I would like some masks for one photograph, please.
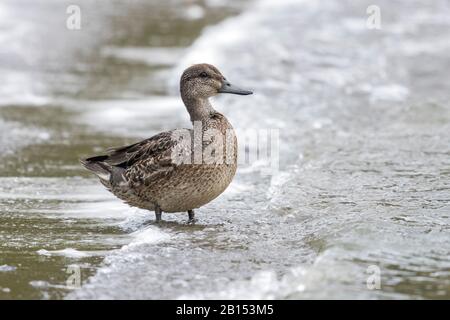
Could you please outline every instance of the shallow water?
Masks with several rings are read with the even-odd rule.
[[[36,63],[20,71],[11,60],[13,50],[26,55],[36,51],[43,56],[48,50],[25,51],[19,46],[0,53],[1,68],[9,79],[0,109],[2,153],[0,188],[0,298],[152,298],[314,298],[411,298],[450,298],[449,216],[450,202],[450,94],[448,88],[450,7],[447,1],[378,1],[382,14],[381,30],[366,29],[366,1],[290,1],[257,1],[244,8],[211,1],[202,15],[198,7],[181,14],[176,7],[138,3],[129,7],[119,0],[116,5],[87,11],[93,18],[87,28],[98,32],[75,35],[82,44],[78,49],[62,44],[56,61],[27,57]],[[76,163],[78,157],[153,134],[158,131],[187,124],[188,118],[175,94],[179,73],[188,64],[205,61],[216,64],[228,78],[255,90],[253,97],[224,97],[213,100],[237,128],[280,129],[280,170],[270,175],[262,174],[258,165],[242,166],[230,188],[217,200],[198,210],[199,222],[194,226],[184,225],[184,215],[165,214],[162,226],[151,225],[152,214],[125,206],[108,193]],[[32,22],[45,29],[60,18],[50,12],[53,1],[41,1],[38,6],[51,18]],[[80,266],[82,287],[78,289],[67,288],[68,266]],[[380,271],[381,289],[369,290],[366,283],[373,267]],[[201,31],[203,27],[242,10],[241,14]],[[55,38],[67,36],[67,32],[54,28]],[[146,13],[172,23],[154,22]],[[192,29],[183,28],[187,20]]]

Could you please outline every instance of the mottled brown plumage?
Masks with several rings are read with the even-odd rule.
[[[102,183],[116,196],[132,206],[155,211],[157,220],[161,218],[161,212],[183,212],[188,211],[190,220],[193,220],[193,209],[198,208],[211,201],[223,192],[231,182],[235,174],[237,165],[237,140],[232,126],[224,116],[213,109],[208,98],[219,93],[250,94],[252,93],[232,86],[213,65],[199,64],[186,69],[181,77],[180,86],[181,96],[193,123],[193,129],[178,129],[158,134],[150,138],[129,146],[111,149],[104,155],[88,158],[81,161],[84,167],[96,174]]]

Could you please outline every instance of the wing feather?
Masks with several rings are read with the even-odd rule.
[[[132,166],[138,162],[145,159],[154,159],[154,163],[169,151],[177,144],[176,140],[172,139],[172,131],[160,133],[150,138],[131,145],[115,148],[110,148],[105,156],[100,156],[87,159],[88,161],[97,159],[109,165],[120,167],[126,169]]]

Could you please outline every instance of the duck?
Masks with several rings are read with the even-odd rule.
[[[88,170],[97,176],[102,184],[112,193],[130,206],[155,212],[155,222],[161,222],[163,213],[188,212],[188,223],[195,223],[195,210],[212,201],[224,192],[234,178],[237,168],[237,139],[235,131],[226,117],[213,108],[210,98],[219,94],[251,95],[252,91],[242,89],[230,83],[215,66],[206,63],[191,65],[182,74],[180,80],[180,95],[192,122],[192,128],[175,129],[157,134],[149,138],[133,144],[116,148],[109,148],[101,155],[80,159],[81,164]]]

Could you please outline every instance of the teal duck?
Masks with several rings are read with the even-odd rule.
[[[194,210],[210,202],[222,193],[232,181],[237,167],[237,140],[233,128],[225,116],[214,109],[208,99],[220,93],[228,93],[242,95],[248,95],[253,93],[231,85],[216,67],[209,64],[197,64],[186,69],[181,76],[180,85],[180,93],[193,125],[193,129],[176,129],[158,134],[152,137],[128,146],[109,149],[105,154],[80,160],[83,166],[98,176],[102,184],[111,192],[129,205],[155,212],[156,221],[160,221],[162,212],[188,212],[189,222],[194,222]]]

